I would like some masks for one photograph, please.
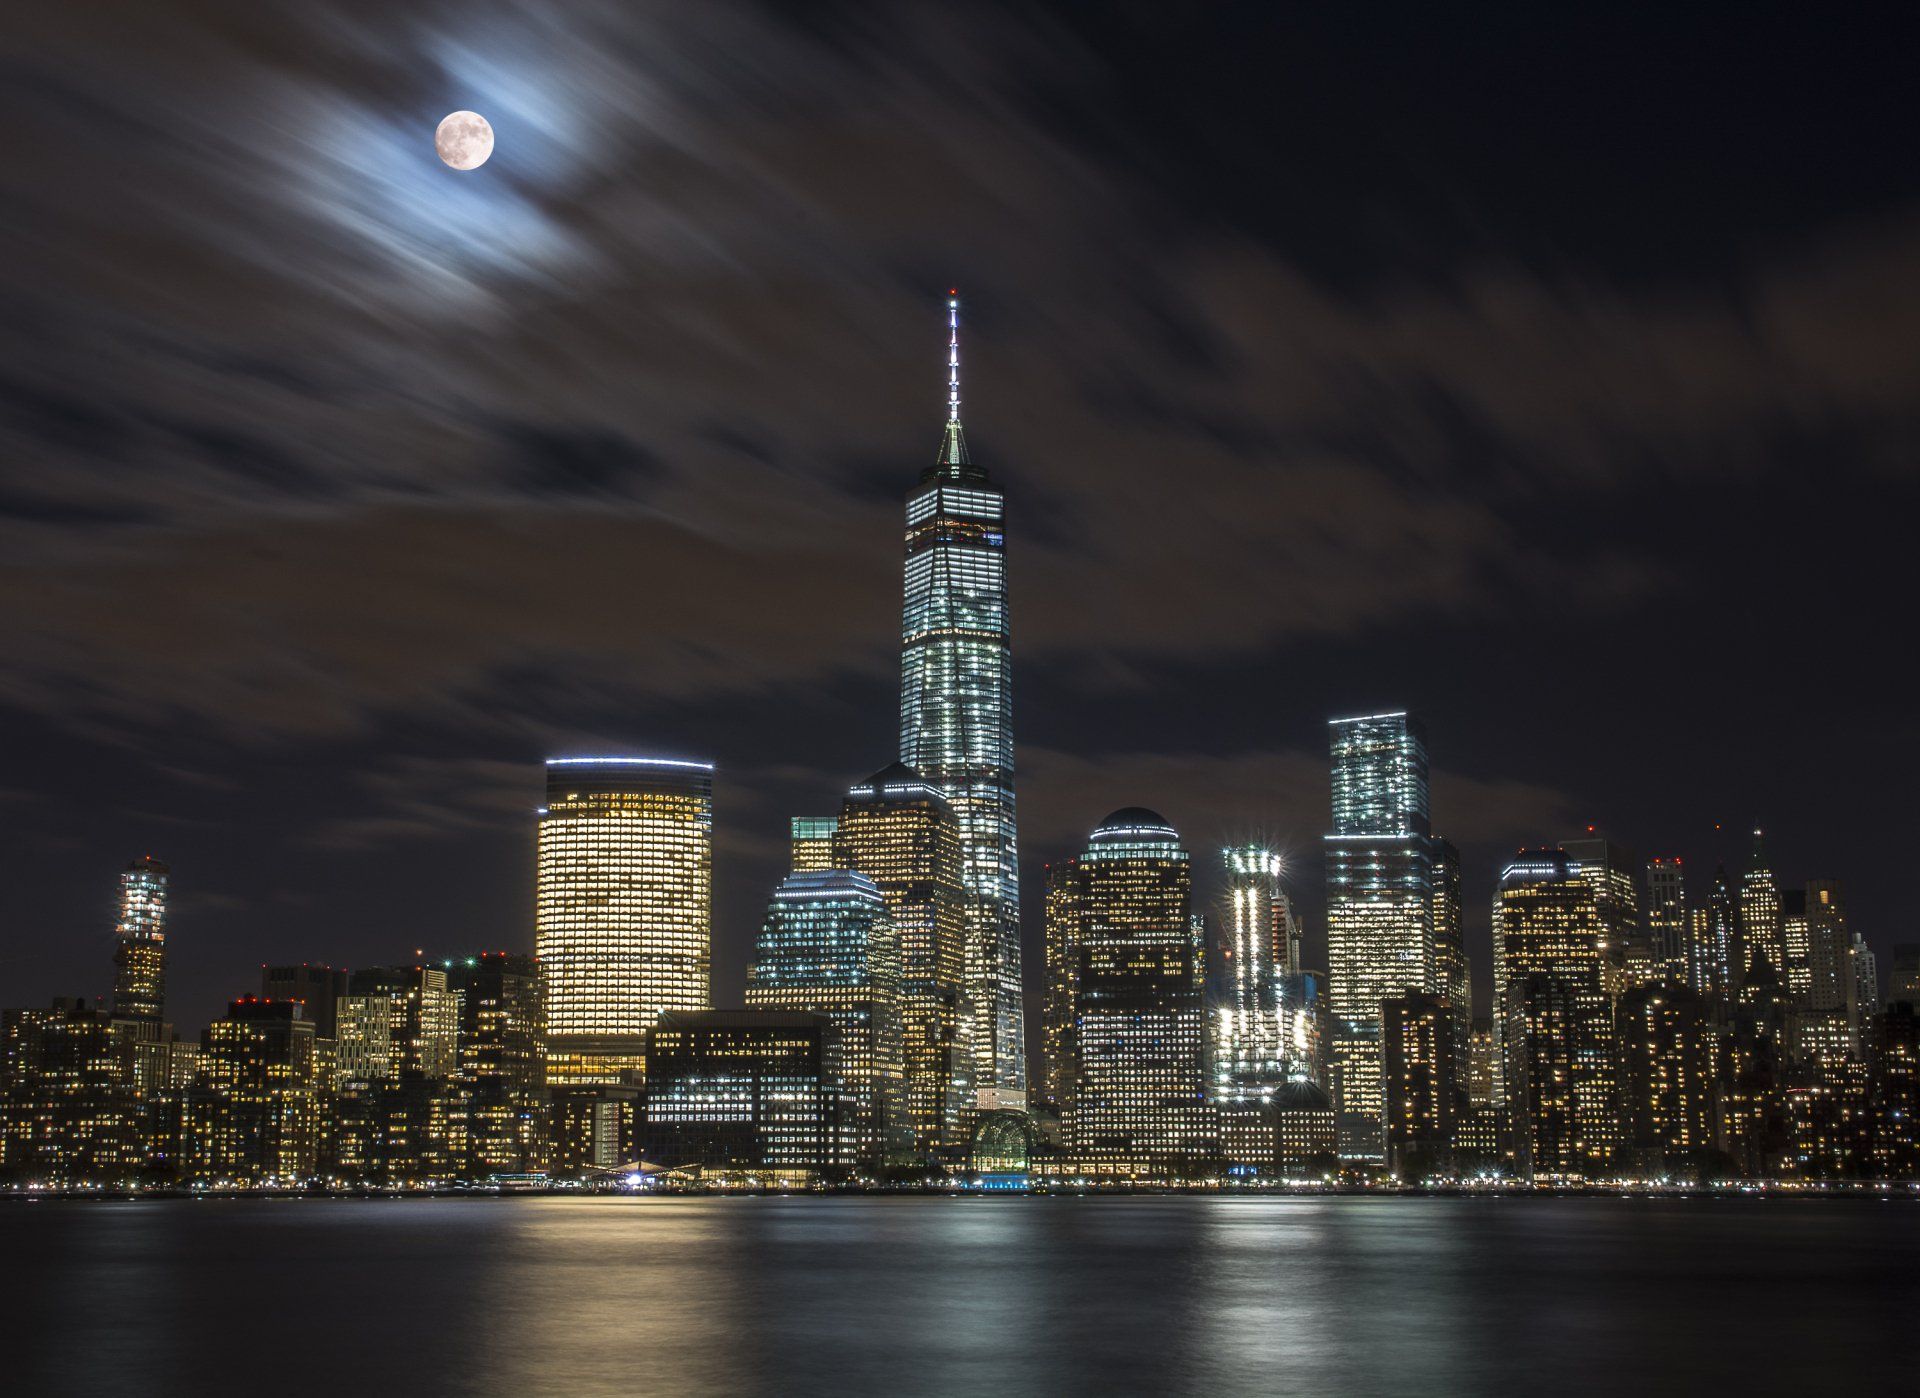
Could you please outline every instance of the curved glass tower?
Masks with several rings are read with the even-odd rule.
[[[939,451],[907,502],[902,646],[901,759],[934,786],[950,805],[959,828],[968,921],[965,981],[980,1107],[1024,1106],[1026,1085],[1011,721],[1010,649],[1003,534],[1004,498],[969,456],[959,417],[956,297],[950,296],[948,415]]]

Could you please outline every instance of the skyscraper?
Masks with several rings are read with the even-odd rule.
[[[1695,1178],[1714,1140],[1715,1039],[1705,999],[1689,987],[1671,982],[1636,987],[1623,996],[1618,1009],[1623,1143],[1631,1173],[1640,1179]]]
[[[1763,830],[1755,829],[1749,864],[1741,879],[1739,898],[1740,921],[1744,946],[1743,960],[1734,969],[1734,984],[1738,984],[1755,958],[1762,958],[1784,980],[1787,968],[1783,942],[1781,891],[1766,858]]]
[[[1203,1094],[1203,974],[1200,938],[1191,915],[1191,863],[1177,833],[1159,814],[1141,808],[1124,808],[1104,819],[1077,860],[1054,868],[1048,910],[1061,918],[1048,929],[1050,963],[1076,967],[1068,982],[1070,1029],[1063,1040],[1067,1061],[1057,1071],[1068,1084],[1062,1106],[1067,1147],[1082,1168],[1103,1172],[1162,1176],[1185,1173],[1210,1151],[1213,1142]]]
[[[115,977],[112,1014],[115,1019],[157,1024],[164,1019],[165,949],[169,879],[168,867],[150,855],[133,861],[121,876],[119,915],[116,926]]]
[[[1004,497],[968,454],[960,419],[957,335],[958,297],[949,297],[948,416],[938,452],[907,501],[902,641],[901,758],[945,796],[959,825],[962,883],[969,893],[966,986],[974,1012],[975,1082],[981,1107],[1024,1106],[1026,1089],[1011,714],[1010,644],[1004,550]]]
[[[1453,1172],[1452,1154],[1460,1095],[1454,1073],[1453,1017],[1450,1004],[1444,997],[1413,992],[1383,1002],[1383,1068],[1387,1164],[1396,1177],[1404,1181],[1449,1175]]]
[[[899,999],[904,1076],[904,1120],[918,1152],[964,1145],[974,1106],[972,1036],[973,1009],[965,997],[967,894],[962,882],[959,830],[950,807],[937,790],[909,768],[897,763],[850,789],[835,825],[830,860],[835,867],[856,871],[873,881],[885,899],[899,949],[900,971]]]
[[[1609,993],[1617,997],[1632,977],[1632,969],[1646,965],[1644,926],[1639,903],[1639,886],[1632,853],[1604,837],[1564,841],[1561,846],[1572,862],[1576,873],[1594,887],[1596,907],[1604,933],[1600,950],[1603,974]]]
[[[1459,853],[1449,840],[1435,836],[1432,841],[1432,902],[1437,992],[1448,1004],[1451,1021],[1450,1034],[1454,1057],[1452,1079],[1463,1092],[1470,1074],[1469,1054],[1473,1022],[1471,975],[1464,939],[1464,911],[1462,901]]]
[[[1605,987],[1601,948],[1607,934],[1593,886],[1560,848],[1523,851],[1502,871],[1494,912],[1496,1030],[1500,1037],[1504,1079],[1515,1115],[1513,1135],[1521,1148],[1531,1130],[1532,1169],[1539,1175],[1595,1177],[1610,1166],[1616,1142],[1614,1009]],[[1565,1051],[1571,1135],[1562,1142],[1556,1126],[1522,1120],[1527,1111],[1543,1112],[1561,1095],[1536,1078],[1540,1070],[1555,1074],[1561,1051]],[[1547,1059],[1540,1057],[1547,1045],[1519,1042],[1520,1034],[1564,1035]],[[1537,1075],[1526,1093],[1515,1095],[1530,1073]],[[1524,1003],[1527,996],[1539,998],[1539,1005]]]
[[[1648,861],[1646,868],[1647,896],[1647,919],[1651,956],[1655,970],[1654,979],[1688,984],[1687,960],[1688,930],[1683,862],[1679,857],[1657,856]]]
[[[798,816],[790,818],[790,848],[792,873],[834,868],[833,847],[837,824],[835,817],[811,817]]]
[[[615,1082],[644,1063],[644,1038],[661,1012],[706,1009],[710,999],[712,817],[712,764],[647,757],[573,757],[547,762],[547,802],[539,822],[536,937],[547,1014],[549,1079],[558,1082]]]
[[[1717,868],[1704,906],[1693,908],[1689,917],[1688,980],[1703,995],[1731,996],[1737,988],[1740,972],[1744,968],[1737,901],[1723,864]]]
[[[1390,712],[1329,721],[1332,764],[1332,828],[1325,840],[1335,1100],[1340,1119],[1342,1157],[1365,1160],[1382,1159],[1381,1003],[1409,991],[1433,992],[1439,989],[1432,920],[1432,849],[1429,826],[1427,749],[1422,725],[1406,712]]]
[[[1222,1001],[1212,1012],[1212,1099],[1217,1105],[1264,1099],[1285,1079],[1290,1040],[1283,994],[1284,980],[1296,970],[1290,962],[1292,912],[1280,880],[1282,861],[1277,852],[1254,844],[1224,849],[1227,883],[1222,915],[1224,936],[1220,977]]]
[[[855,1103],[856,1129],[862,1157],[877,1164],[910,1142],[901,1111],[903,1092],[899,949],[886,901],[872,880],[858,872],[830,868],[789,874],[772,895],[747,978],[745,1000],[749,1009],[825,1015],[836,1027],[832,1069]]]

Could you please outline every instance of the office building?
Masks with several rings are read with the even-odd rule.
[[[1494,911],[1494,991],[1504,1079],[1511,1113],[1558,1111],[1561,1093],[1535,1077],[1527,1082],[1525,1100],[1515,1097],[1516,1071],[1556,1073],[1559,1053],[1565,1053],[1569,1077],[1566,1086],[1572,1112],[1570,1135],[1563,1141],[1545,1126],[1514,1120],[1516,1137],[1534,1131],[1530,1152],[1534,1171],[1558,1177],[1599,1177],[1609,1170],[1618,1136],[1613,1101],[1615,1083],[1613,1005],[1606,986],[1602,945],[1608,935],[1594,887],[1561,849],[1524,850],[1502,870]],[[1518,1032],[1566,1034],[1545,1058],[1543,1046],[1514,1043],[1509,1036]],[[1546,980],[1558,988],[1552,995],[1540,987]],[[1533,1006],[1518,991],[1539,1001]]]
[[[1422,724],[1402,711],[1331,720],[1329,727],[1332,764],[1332,828],[1325,838],[1334,1097],[1340,1121],[1342,1158],[1378,1162],[1384,1154],[1380,1005],[1409,991],[1433,993],[1440,989],[1433,930],[1433,848],[1429,828],[1427,748]]]
[[[854,1152],[842,1124],[843,1101],[833,1082],[834,1026],[828,1016],[784,1011],[664,1012],[649,1040],[647,1081],[639,1136],[644,1160],[673,1169],[764,1184],[803,1184],[847,1172]]]
[[[903,1088],[901,1120],[918,1155],[965,1145],[975,1107],[973,1038],[974,1007],[966,995],[967,893],[961,877],[962,856],[958,824],[941,793],[910,769],[897,763],[850,789],[835,824],[830,864],[868,878],[883,896],[899,954],[898,1010]]]
[[[1609,995],[1615,998],[1645,969],[1649,960],[1646,933],[1640,904],[1638,873],[1633,853],[1605,838],[1591,837],[1562,842],[1560,848],[1565,851],[1576,875],[1586,880],[1595,892],[1595,908],[1602,928],[1600,953],[1603,982]]]
[[[1687,905],[1683,861],[1677,856],[1655,856],[1646,864],[1648,953],[1652,963],[1645,984],[1663,981],[1689,983],[1687,950],[1689,941]]]
[[[835,1026],[832,1077],[853,1103],[853,1127],[861,1160],[878,1166],[911,1148],[902,1112],[904,1089],[900,1013],[900,952],[887,904],[875,883],[859,872],[833,869],[789,874],[774,891],[747,975],[746,1006],[754,1010],[824,1014]]]
[[[790,819],[790,860],[792,872],[811,872],[835,867],[833,850],[837,827],[837,818],[797,816]]]
[[[907,501],[902,638],[901,760],[943,795],[958,825],[968,921],[965,992],[972,1007],[975,1094],[982,1109],[1027,1106],[1011,710],[1011,670],[1005,563],[1004,497],[969,455],[960,420],[956,298],[949,298],[949,412],[938,452]]]
[[[543,1168],[547,1157],[547,1101],[544,1082],[544,1013],[537,962],[522,954],[494,951],[455,961],[446,966],[448,987],[458,1003],[457,1079],[464,1093],[467,1155],[463,1175],[482,1180],[492,1175],[529,1173]]]
[[[1783,941],[1781,890],[1766,857],[1763,831],[1755,828],[1749,865],[1740,879],[1739,912],[1743,943],[1743,959],[1736,969],[1736,980],[1756,958],[1762,958],[1785,980],[1787,965]]]
[[[548,1028],[548,1070],[550,1082],[615,1082],[644,1068],[644,1038],[662,1012],[703,1010],[711,1001],[712,764],[654,757],[567,757],[547,762],[547,803],[540,818],[536,900],[536,942]]]
[[[1067,1061],[1057,1071],[1066,1085],[1062,1107],[1066,1146],[1077,1167],[1094,1173],[1162,1178],[1195,1173],[1214,1145],[1203,1089],[1203,973],[1200,931],[1193,916],[1190,859],[1173,827],[1153,811],[1135,807],[1116,811],[1096,828],[1078,859],[1054,869],[1048,909],[1058,917],[1047,929],[1050,961],[1061,973],[1069,1031],[1062,1038]]]

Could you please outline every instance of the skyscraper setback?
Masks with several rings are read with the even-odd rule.
[[[960,419],[956,295],[948,300],[948,415],[938,452],[907,501],[902,639],[901,759],[937,789],[952,809],[960,834],[962,881],[967,893],[966,987],[980,1106],[1024,1106],[1026,1082],[1011,718],[1010,645],[1004,551],[1004,497],[969,456]]]

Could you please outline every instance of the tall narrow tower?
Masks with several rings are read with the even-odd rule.
[[[957,333],[958,293],[949,293],[948,415],[938,452],[906,504],[900,758],[933,785],[950,805],[960,831],[962,883],[968,894],[965,981],[980,1107],[1024,1106],[1026,1089],[1011,719],[1010,649],[1003,531],[1004,499],[983,468],[970,461],[960,421]]]
[[[115,1018],[156,1024],[164,1019],[165,947],[169,876],[168,866],[148,855],[132,862],[121,876],[119,917],[116,925],[115,974],[113,1010]]]

